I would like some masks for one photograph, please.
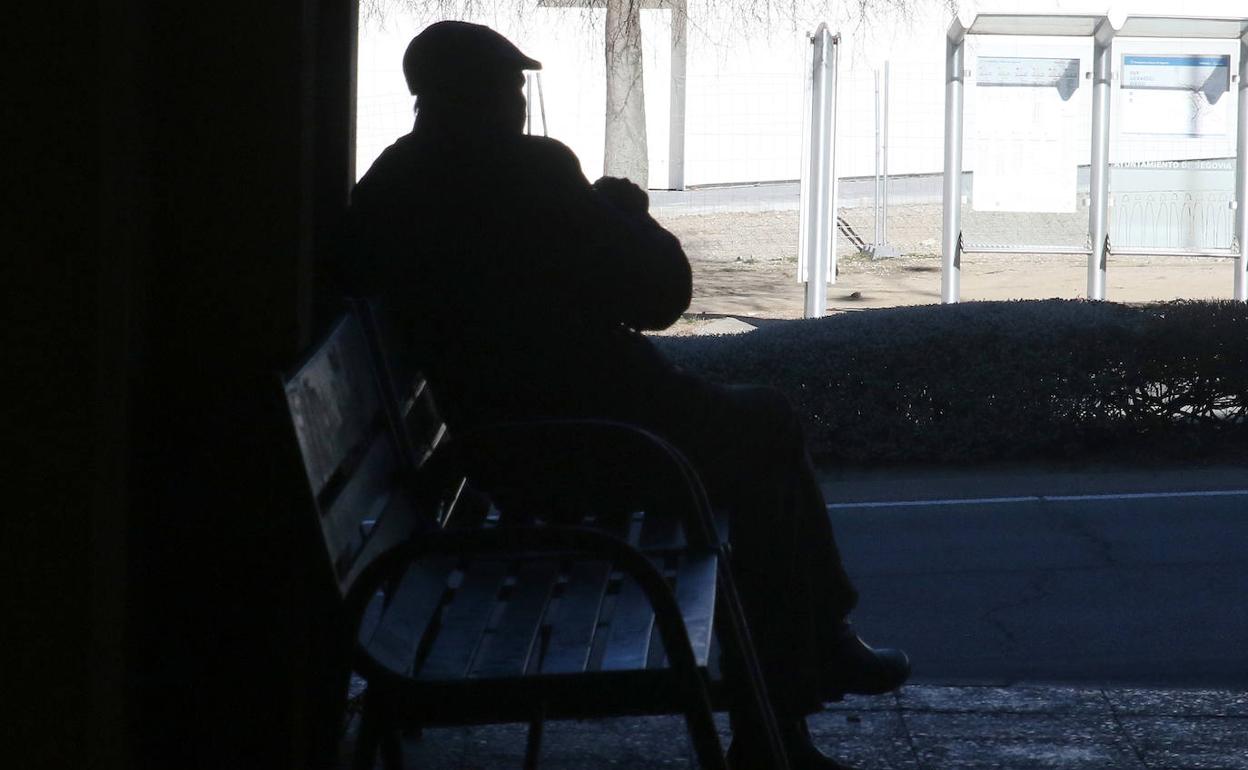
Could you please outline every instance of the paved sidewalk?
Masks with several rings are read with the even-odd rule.
[[[1019,770],[1039,768],[1114,770],[1118,768],[1217,769],[1248,768],[1248,692],[1047,686],[977,687],[911,685],[897,695],[852,699],[810,719],[817,742],[827,753],[862,770]],[[680,718],[637,718],[578,722],[554,722],[547,725],[541,765],[546,770],[688,768],[695,766]],[[471,728],[427,730],[421,740],[406,740],[406,766],[431,770],[511,770],[521,767],[525,740],[523,724]],[[730,734],[721,718],[725,743]]]

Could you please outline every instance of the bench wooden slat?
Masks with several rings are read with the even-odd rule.
[[[585,525],[599,530],[623,540],[627,541],[632,524],[633,512],[613,512],[596,516],[592,522]]]
[[[379,590],[370,600],[361,618],[357,635],[357,640],[365,640],[371,638],[379,624],[385,611],[385,597]]]
[[[418,675],[421,680],[460,679],[466,675],[497,603],[499,593],[508,570],[508,562],[503,559],[475,559],[467,568],[462,581],[444,612],[441,627],[427,657],[419,669]]]
[[[713,553],[681,554],[674,587],[675,597],[682,613],[696,660],[699,665],[707,665],[711,658],[711,643],[714,627],[714,616],[717,591],[716,577],[719,564],[717,554]]]
[[[294,422],[306,472],[314,495],[319,496],[343,464],[371,434],[378,419],[384,419],[380,397],[375,381],[362,328],[355,316],[348,316],[335,329],[325,344],[286,384],[287,402]]]
[[[640,544],[643,529],[647,515],[645,511],[634,511],[631,515],[631,519],[626,539],[630,546],[637,548]]]
[[[473,665],[471,677],[488,678],[523,675],[529,668],[533,654],[538,648],[538,637],[553,588],[560,571],[559,561],[545,560],[525,561],[516,572],[515,583],[496,626],[487,635]]]
[[[367,640],[361,639],[371,654],[391,671],[406,675],[411,674],[422,635],[430,625],[446,593],[449,578],[456,565],[456,559],[443,557],[411,565],[401,579],[373,632]]]
[[[683,549],[686,545],[682,524],[678,518],[669,514],[660,514],[650,513],[645,518],[639,541],[639,547],[643,550],[666,550]]]
[[[654,623],[654,616],[649,601],[638,584],[630,578],[625,576],[618,594],[610,624],[600,670],[608,671],[644,669],[648,658],[651,634]]]
[[[374,435],[371,446],[341,490],[322,510],[322,528],[330,553],[334,554],[335,565],[339,578],[348,573],[364,539],[361,522],[379,519],[390,498],[399,461],[396,451],[387,433],[383,431]]]
[[[596,630],[612,565],[604,561],[574,563],[568,571],[564,592],[550,620],[550,633],[540,671],[545,674],[579,673],[585,671],[588,664],[592,641]]]
[[[446,426],[438,413],[426,380],[421,376],[414,383],[410,400],[403,409],[401,418],[414,444],[414,448],[417,454],[415,461],[417,466],[423,464],[446,436]]]
[[[730,527],[730,513],[725,509],[720,508],[712,510],[712,522],[718,537],[720,543],[729,543]]]
[[[372,561],[387,550],[409,539],[421,524],[419,516],[406,496],[399,494],[390,497],[384,509],[375,521],[361,551],[356,555],[348,573],[339,578],[339,588],[345,594],[346,590]]]

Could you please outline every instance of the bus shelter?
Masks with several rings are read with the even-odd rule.
[[[1087,297],[1105,300],[1107,259],[1113,254],[1153,256],[1158,254],[1204,257],[1232,257],[1234,265],[1233,298],[1248,301],[1248,171],[1245,167],[1248,145],[1248,18],[1221,18],[1166,16],[1130,16],[1115,24],[1105,15],[1073,14],[984,14],[954,17],[947,34],[941,297],[945,304],[959,300],[962,253],[1076,254],[1087,255]],[[964,83],[970,74],[966,66],[966,42],[969,35],[1087,38],[1092,42],[1091,67],[1087,75],[1092,85],[1088,185],[1088,237],[1084,246],[1027,243],[975,244],[964,241],[962,215],[963,175]],[[1130,245],[1114,246],[1110,238],[1110,147],[1111,91],[1115,76],[1113,45],[1116,39],[1238,40],[1237,74],[1230,74],[1230,57],[1174,56],[1125,56],[1122,69],[1139,82],[1131,84],[1142,89],[1208,89],[1216,100],[1223,90],[1237,90],[1234,188],[1228,205],[1234,210],[1229,245],[1163,248]],[[1037,60],[994,75],[1014,77],[1014,81],[1074,88],[1070,73],[1055,67],[1052,60]]]

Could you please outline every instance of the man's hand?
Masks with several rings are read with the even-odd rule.
[[[630,180],[623,178],[604,176],[593,183],[593,188],[624,213],[635,214],[645,214],[648,210],[648,195],[644,190]]]

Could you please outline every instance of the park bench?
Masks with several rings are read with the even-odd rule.
[[[353,764],[371,768],[378,751],[389,770],[402,767],[400,730],[425,726],[528,722],[525,767],[537,766],[543,720],[683,713],[701,767],[727,767],[711,712],[736,703],[770,740],[774,768],[787,765],[728,564],[729,555],[695,473],[680,453],[655,435],[617,422],[559,420],[504,424],[448,437],[426,382],[416,373],[395,377],[368,305],[355,305],[282,383],[319,530],[341,599],[344,643],[354,648],[352,668],[367,682]],[[725,680],[717,666],[720,645],[739,662],[740,675]]]

